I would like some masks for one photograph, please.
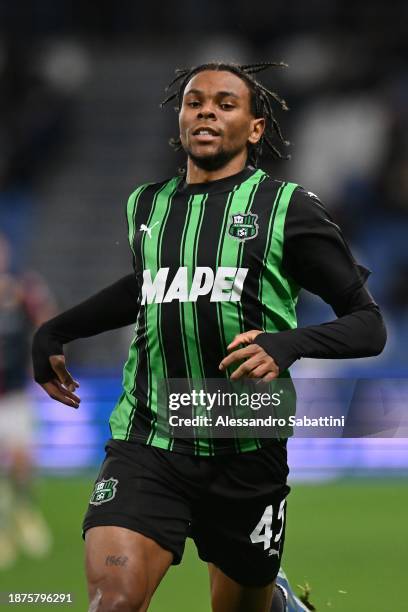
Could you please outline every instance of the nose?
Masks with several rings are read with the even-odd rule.
[[[210,107],[208,106],[206,107],[202,107],[199,111],[197,115],[198,120],[199,119],[215,119],[216,117],[214,110]]]

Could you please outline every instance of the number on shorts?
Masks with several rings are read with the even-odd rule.
[[[285,498],[281,503],[279,509],[278,516],[278,520],[281,520],[281,527],[279,533],[275,536],[274,541],[276,543],[280,541],[283,532],[285,517],[285,512],[284,512],[286,500]]]
[[[250,538],[253,544],[260,543],[264,543],[264,551],[271,547],[271,541],[273,533],[272,530],[273,508],[272,505],[266,507],[261,519],[253,531],[250,535]]]
[[[264,547],[264,550],[271,548],[271,542],[273,535],[272,527],[273,515],[273,506],[269,504],[266,508],[259,522],[250,535],[251,542],[255,544],[258,543],[263,543]],[[281,527],[279,532],[274,539],[274,543],[279,542],[283,532],[285,516],[284,509],[286,500],[283,500],[280,505],[278,513],[278,520],[281,520]]]

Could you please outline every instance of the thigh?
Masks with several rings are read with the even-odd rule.
[[[210,563],[208,564],[210,580],[212,608],[213,612],[270,612],[271,608],[274,585],[274,582],[264,586],[258,587],[244,586],[238,583],[225,574],[219,567]]]
[[[155,541],[138,533],[121,527],[109,526],[91,528],[87,530],[85,540],[86,562],[86,572],[91,610],[106,610],[115,609],[139,612],[146,609],[154,592],[168,568],[172,562],[172,554],[158,545]]]
[[[106,447],[106,457],[95,483],[83,525],[83,534],[94,527],[121,527],[129,531],[133,531],[155,542],[162,548],[172,554],[172,564],[180,563],[182,556],[191,518],[191,512],[188,498],[178,483],[174,468],[174,463],[182,463],[181,470],[184,466],[183,457],[179,460],[169,452],[142,445],[118,441],[110,441]]]
[[[286,516],[286,498],[290,490],[286,483],[286,464],[282,465],[281,471],[275,464],[276,454],[274,449],[264,449],[219,463],[219,476],[214,481],[206,501],[199,509],[193,520],[192,535],[197,546],[200,558],[215,565],[229,578],[243,587],[262,588],[272,584],[279,570],[283,551]]]

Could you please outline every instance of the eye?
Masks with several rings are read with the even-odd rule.
[[[191,101],[186,103],[190,108],[196,108],[201,104],[197,101]]]
[[[226,102],[220,104],[220,105],[223,110],[230,110],[234,108],[234,105],[230,103],[224,103]]]

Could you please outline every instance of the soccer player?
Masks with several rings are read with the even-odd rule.
[[[33,344],[35,378],[52,398],[69,406],[79,407],[78,385],[66,368],[62,344],[136,322],[135,335],[124,370],[123,391],[110,417],[111,436],[83,525],[90,610],[144,611],[170,565],[180,563],[187,535],[194,539],[200,558],[209,564],[212,608],[216,612],[269,612],[283,550],[288,469],[285,439],[180,437],[158,427],[158,396],[160,379],[251,378],[268,382],[279,376],[289,377],[288,369],[299,357],[348,358],[380,354],[385,343],[385,330],[379,309],[364,285],[369,272],[355,262],[340,231],[316,196],[294,183],[275,180],[257,167],[263,146],[279,158],[285,142],[272,109],[275,102],[286,108],[285,102],[259,82],[254,75],[273,63],[240,66],[226,63],[211,63],[178,72],[165,103],[177,99],[180,137],[172,143],[187,153],[186,175],[137,187],[128,200],[127,217],[134,272],[40,327]],[[297,329],[295,307],[300,287],[317,294],[333,307],[337,317],[333,322]]]
[[[20,551],[35,558],[42,558],[51,551],[52,537],[47,524],[37,504],[35,497],[33,458],[34,427],[30,394],[28,388],[30,347],[33,330],[56,313],[56,308],[45,284],[35,273],[26,270],[16,274],[12,269],[12,252],[11,245],[6,237],[0,233],[0,571],[11,567],[17,561]]]

